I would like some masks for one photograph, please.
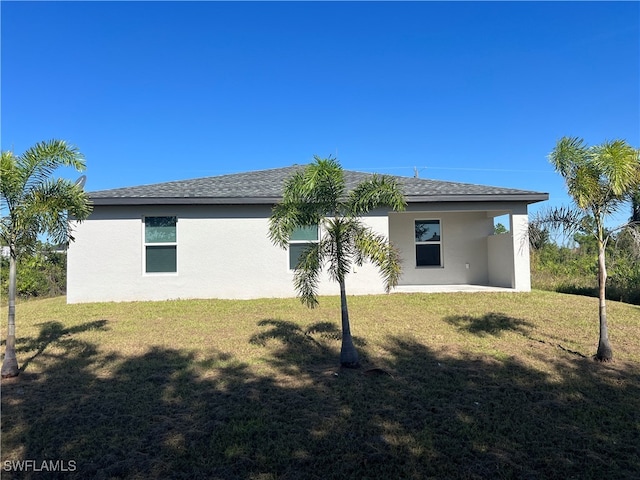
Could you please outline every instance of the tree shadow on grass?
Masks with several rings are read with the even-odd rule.
[[[423,456],[406,457],[416,462],[416,469],[444,478],[599,478],[608,474],[620,478],[632,478],[640,466],[640,457],[636,449],[640,431],[637,410],[639,406],[640,380],[637,369],[603,367],[588,360],[567,356],[560,360],[551,361],[541,358],[555,367],[556,374],[552,377],[512,359],[502,361],[465,354],[453,356],[439,354],[409,338],[396,338],[389,339],[390,366],[403,375],[398,378],[398,389],[404,393],[395,405],[398,422],[414,433],[414,439],[422,438],[423,453],[435,459],[431,465],[422,464]],[[457,463],[443,461],[442,454],[449,451]]]
[[[271,327],[269,330],[260,332],[253,335],[250,340],[250,343],[264,346],[268,340],[272,340],[276,339],[283,343],[295,345],[310,343],[317,345],[320,344],[313,338],[317,335],[324,340],[328,340],[341,341],[342,335],[340,330],[333,322],[317,322],[310,325],[305,329],[293,321],[278,319],[263,319],[257,323],[257,327]],[[354,337],[354,343],[359,346],[365,346],[366,342],[362,339],[358,337]]]
[[[492,312],[481,316],[473,316],[467,315],[449,316],[444,319],[446,322],[455,326],[461,331],[465,331],[480,337],[484,337],[488,335],[499,337],[505,332],[512,332],[522,335],[529,340],[553,346],[573,355],[581,356],[583,359],[588,357],[582,353],[568,348],[562,344],[557,342],[566,342],[568,339],[549,336],[547,340],[530,336],[530,332],[534,325],[524,320],[511,317],[501,313]]]
[[[460,330],[468,332],[478,336],[484,336],[488,335],[499,336],[504,332],[513,332],[525,334],[532,328],[532,324],[524,320],[511,317],[502,313],[492,312],[481,316],[461,315],[450,316],[443,319],[447,322],[455,326]]]
[[[40,334],[36,337],[18,338],[16,342],[16,352],[36,352],[24,360],[20,368],[20,372],[24,372],[28,367],[30,363],[45,352],[46,349],[53,344],[59,344],[66,350],[81,350],[90,355],[95,353],[89,344],[77,341],[73,336],[78,333],[95,330],[103,331],[107,330],[107,320],[97,320],[70,327],[65,327],[60,321],[49,321],[35,325],[40,327]]]
[[[30,459],[75,461],[75,471],[61,472],[3,471],[3,479],[63,478],[68,479],[224,479],[463,478],[470,479],[503,478],[545,479],[633,478],[640,468],[637,440],[640,436],[640,380],[636,366],[602,365],[568,355],[550,363],[556,373],[551,375],[515,361],[436,351],[411,336],[390,336],[384,344],[383,366],[395,375],[367,375],[364,370],[336,370],[326,375],[311,368],[315,363],[336,365],[337,347],[330,324],[320,323],[305,329],[292,321],[265,319],[250,342],[264,349],[263,357],[273,368],[265,372],[233,354],[209,348],[201,353],[154,346],[141,355],[101,353],[96,344],[69,336],[76,341],[57,345],[64,352],[48,357],[43,375],[3,381],[2,460]],[[547,347],[538,345],[542,361]]]
[[[338,364],[342,335],[341,331],[333,322],[316,322],[304,328],[300,325],[290,320],[274,319],[263,319],[257,323],[257,327],[269,329],[259,331],[250,337],[249,342],[254,345],[271,348],[271,357],[267,360],[271,364],[286,368],[294,367],[296,368],[317,366],[332,367]],[[359,337],[354,336],[353,341],[358,350],[366,347],[366,342]]]

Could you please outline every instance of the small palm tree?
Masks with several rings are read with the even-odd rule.
[[[69,215],[80,221],[88,217],[91,211],[91,204],[82,186],[63,179],[52,179],[51,175],[59,166],[72,167],[81,172],[86,168],[84,158],[76,147],[67,145],[64,141],[52,140],[38,143],[17,157],[12,151],[3,151],[1,155],[0,176],[0,186],[2,217],[0,225],[0,238],[3,244],[9,248],[8,332],[5,355],[1,370],[2,377],[18,376],[19,371],[15,349],[15,308],[16,286],[16,264],[19,256],[32,253],[39,235],[48,235],[54,243],[66,243],[73,240],[70,224],[68,220]]]
[[[601,361],[610,361],[613,357],[612,349],[609,341],[605,298],[607,274],[605,258],[605,249],[611,234],[628,226],[628,223],[612,230],[605,229],[605,220],[630,201],[632,196],[640,186],[640,167],[639,150],[632,147],[622,140],[609,141],[602,144],[588,147],[583,140],[575,137],[565,137],[558,141],[549,158],[558,173],[564,178],[568,192],[575,204],[574,208],[562,208],[551,210],[538,221],[570,232],[582,230],[588,231],[597,240],[598,254],[599,315],[599,341],[596,358]]]
[[[387,206],[395,210],[403,210],[406,205],[401,189],[393,179],[386,176],[374,175],[347,193],[343,169],[334,158],[322,159],[316,156],[314,162],[296,173],[285,183],[282,202],[274,207],[270,221],[269,235],[272,242],[285,249],[295,228],[320,226],[322,233],[318,242],[312,244],[302,253],[294,275],[294,285],[302,302],[312,308],[318,303],[317,292],[320,274],[326,266],[331,279],[337,282],[340,288],[342,331],[341,364],[346,367],[359,367],[359,359],[351,335],[345,285],[345,279],[353,265],[362,265],[364,261],[370,261],[380,269],[387,292],[397,284],[401,270],[398,253],[385,236],[373,232],[359,218],[376,207]]]

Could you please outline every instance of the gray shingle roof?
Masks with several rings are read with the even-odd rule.
[[[154,184],[89,192],[94,205],[194,204],[272,204],[281,200],[284,181],[304,165],[296,165],[289,167]],[[478,201],[524,201],[532,203],[548,199],[548,194],[538,192],[498,187],[406,177],[393,176],[403,188],[407,202]],[[345,179],[348,190],[373,174],[345,170]]]

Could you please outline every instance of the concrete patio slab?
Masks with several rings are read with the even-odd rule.
[[[489,286],[479,285],[458,284],[454,285],[411,285],[399,286],[393,289],[391,293],[437,293],[460,292],[516,292],[516,290],[509,288]]]

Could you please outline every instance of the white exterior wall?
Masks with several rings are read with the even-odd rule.
[[[271,213],[271,206],[227,206],[183,205],[174,206],[97,206],[89,219],[76,227],[75,239],[68,251],[67,301],[71,303],[109,301],[133,301],[200,298],[241,299],[296,296],[293,286],[293,272],[288,269],[289,252],[273,245],[268,238],[268,219]],[[527,204],[487,203],[470,203],[410,205],[408,211],[399,213],[380,210],[363,219],[373,230],[388,237],[400,251],[403,271],[399,285],[447,285],[464,284],[501,286],[523,291],[530,291],[530,279]],[[145,274],[144,269],[144,216],[177,216],[177,273]],[[439,219],[441,224],[443,267],[416,267],[414,220]],[[384,292],[384,286],[377,268],[368,264],[354,269],[346,280],[348,294],[375,294]],[[509,234],[494,236],[493,217],[510,213],[511,230]],[[338,295],[338,286],[324,274],[319,289],[319,295]]]
[[[106,301],[132,301],[198,298],[218,298],[239,299],[295,296],[292,279],[294,274],[288,268],[289,255],[287,250],[274,246],[268,238],[268,218],[271,212],[271,206],[185,206],[115,207],[97,206],[88,220],[76,227],[76,241],[71,244],[68,253],[68,271],[67,302],[72,303]],[[177,273],[162,273],[148,274],[144,273],[144,216],[171,216],[177,216]],[[363,265],[346,278],[348,294],[363,294],[382,293],[384,289],[378,271],[371,265]],[[388,235],[386,211],[366,218],[366,223],[379,233]],[[339,293],[338,286],[324,275],[319,290],[320,295],[335,295]]]
[[[513,237],[511,232],[496,235],[492,235],[487,238],[488,242],[489,276],[489,284],[493,286],[512,288],[514,281],[513,241]]]

